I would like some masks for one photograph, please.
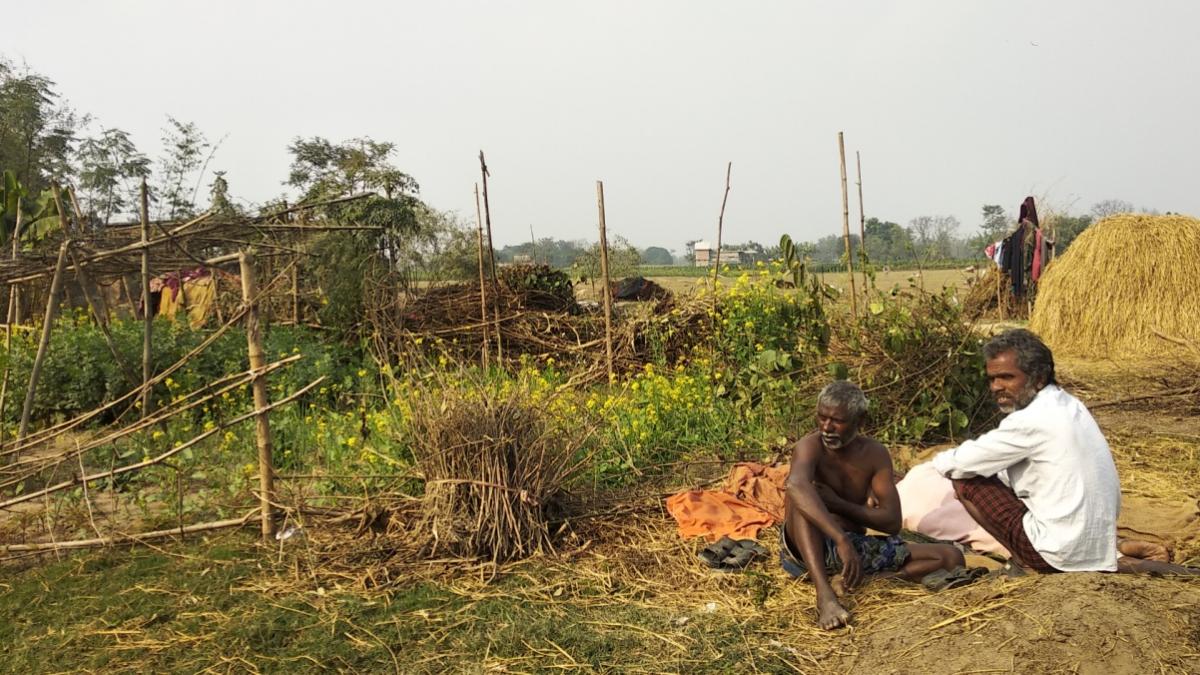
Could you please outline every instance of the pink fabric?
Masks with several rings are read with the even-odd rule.
[[[955,495],[953,485],[950,480],[942,476],[928,462],[913,467],[897,485],[902,507],[903,526],[907,529],[940,539],[958,542],[978,551],[993,553],[1008,557],[1008,551],[972,519]]]
[[[1035,228],[1035,244],[1033,252],[1032,271],[1031,276],[1033,281],[1037,282],[1040,278],[1043,265],[1042,255],[1043,247],[1043,234],[1040,228]]]

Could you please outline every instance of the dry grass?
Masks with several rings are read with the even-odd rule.
[[[580,448],[587,433],[585,425],[569,428],[554,422],[546,409],[552,402],[518,386],[502,392],[467,378],[467,384],[443,382],[434,387],[419,387],[410,391],[406,404],[409,411],[414,462],[425,482],[422,528],[432,541],[429,555],[436,557],[441,549],[455,555],[503,561],[527,556],[549,545],[546,511],[572,477],[587,461]]]
[[[790,578],[778,567],[778,547],[773,528],[761,537],[771,555],[738,574],[712,572],[695,559],[701,542],[680,539],[657,494],[635,500],[633,512],[567,523],[560,533],[558,551],[507,564],[459,560],[418,561],[402,553],[391,557],[387,577],[401,581],[395,587],[373,590],[404,595],[416,584],[434,584],[462,605],[420,610],[395,620],[419,626],[406,651],[421,658],[419,670],[463,667],[464,661],[521,671],[551,669],[638,672],[721,671],[818,673],[881,669],[886,672],[1073,672],[1113,663],[1127,670],[1144,661],[1160,672],[1191,672],[1199,663],[1193,645],[1171,637],[1195,628],[1200,588],[1190,582],[1089,574],[986,580],[970,587],[932,595],[917,585],[896,581],[873,581],[843,598],[856,617],[852,628],[828,633],[814,626],[813,586]],[[305,571],[318,586],[351,590],[383,576],[379,570],[322,564]],[[318,529],[312,536],[316,559],[351,546],[344,533]],[[481,655],[479,639],[495,632],[519,637],[520,645],[493,644]],[[373,541],[375,549],[404,548],[404,536]],[[613,651],[604,658],[592,651],[598,643]]]
[[[1180,346],[1154,334],[1200,343],[1200,295],[1194,285],[1200,274],[1200,220],[1183,216],[1157,216],[1122,214],[1105,219],[1089,228],[1076,239],[1064,255],[1052,262],[1041,280],[1030,328],[1043,337],[1058,355],[1072,354],[1091,358],[1161,354],[1179,350]]]

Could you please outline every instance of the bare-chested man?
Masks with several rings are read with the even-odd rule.
[[[867,575],[898,576],[915,582],[940,569],[951,570],[965,565],[961,552],[952,545],[906,543],[896,536],[901,526],[901,509],[889,453],[878,441],[858,435],[867,410],[867,399],[859,387],[846,381],[836,381],[823,388],[817,403],[817,429],[795,443],[787,485],[785,523],[782,529],[784,569],[796,577],[808,572],[816,589],[817,623],[825,630],[847,625],[851,618],[832,588],[830,576],[840,572],[845,589],[851,590]],[[867,528],[882,532],[887,536],[866,536]]]

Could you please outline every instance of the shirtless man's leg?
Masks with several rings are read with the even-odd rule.
[[[919,582],[926,576],[940,569],[951,570],[965,566],[965,559],[962,553],[956,547],[946,544],[922,544],[909,542],[907,546],[910,556],[904,566],[893,574],[909,581]]]
[[[816,605],[818,612],[817,625],[826,630],[848,625],[851,617],[850,612],[841,605],[829,579],[825,566],[825,537],[808,519],[787,517],[785,521],[787,539],[801,556],[816,590]],[[793,508],[789,501],[786,507],[789,511]]]

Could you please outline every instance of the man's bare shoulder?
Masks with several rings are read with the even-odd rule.
[[[890,466],[892,460],[889,450],[879,441],[871,437],[861,436],[859,438],[861,455],[865,461],[872,465],[885,464]]]
[[[792,444],[791,449],[791,463],[795,464],[798,462],[814,462],[819,460],[822,449],[819,433],[813,432],[802,437]]]

